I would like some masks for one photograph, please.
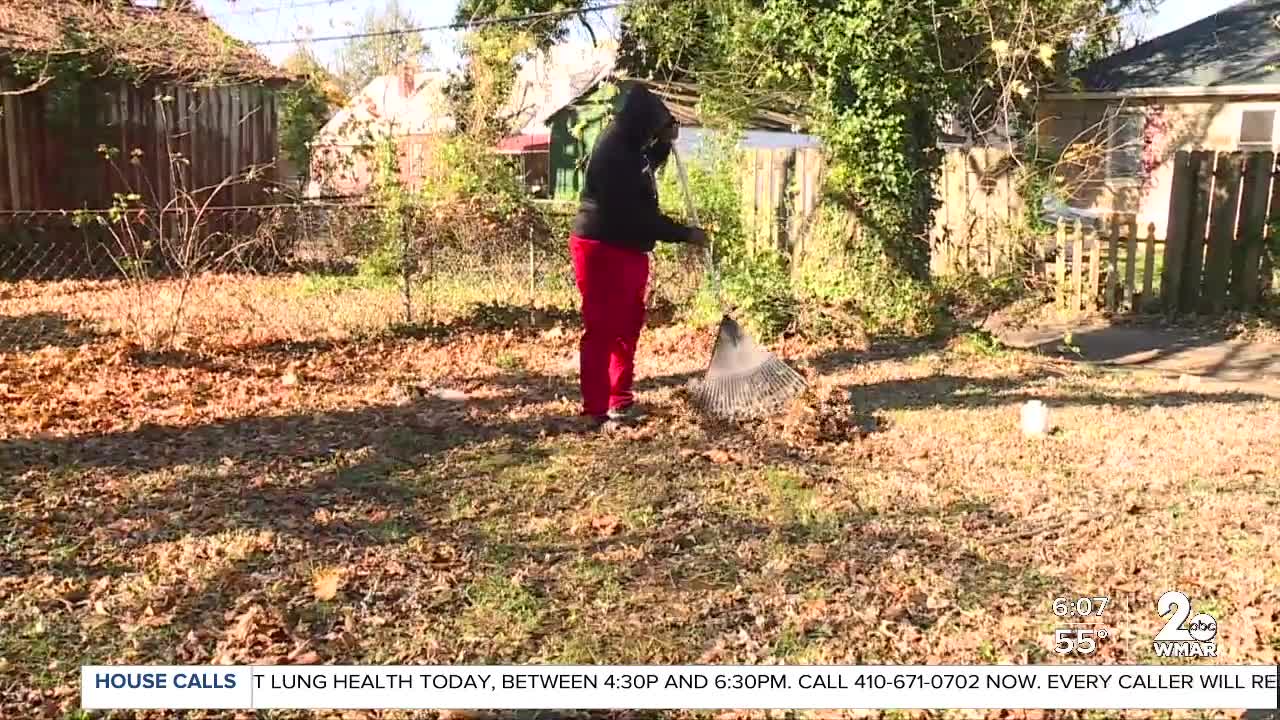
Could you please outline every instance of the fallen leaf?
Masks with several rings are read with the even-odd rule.
[[[313,665],[320,664],[320,657],[315,651],[310,651],[301,654],[291,659],[291,663],[295,665]]]
[[[317,571],[313,576],[313,591],[315,599],[321,601],[330,601],[336,597],[343,583],[343,573],[338,569],[331,568]]]
[[[281,378],[281,384],[287,387],[296,386],[299,382],[299,377],[293,372],[291,371],[284,374]]]
[[[149,605],[144,612],[144,616],[138,623],[139,626],[148,627],[163,627],[169,625],[173,618],[172,614],[157,615]]]
[[[613,536],[619,532],[621,527],[621,522],[620,518],[614,515],[605,515],[593,518],[591,522],[593,528],[599,536],[606,537]]]
[[[725,464],[732,461],[732,456],[726,451],[719,449],[713,449],[708,451],[704,455],[712,462],[718,464]]]
[[[255,605],[251,607],[236,618],[236,622],[231,632],[231,638],[238,643],[242,643],[246,641],[253,630],[255,624],[256,618],[260,611],[259,607]]]

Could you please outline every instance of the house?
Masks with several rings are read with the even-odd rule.
[[[373,173],[365,150],[374,138],[394,137],[400,153],[402,179],[411,186],[425,178],[433,155],[430,145],[442,135],[453,132],[456,126],[445,92],[449,77],[443,71],[419,71],[407,66],[392,74],[376,78],[324,127],[313,142],[313,175],[312,194],[358,195],[368,187]],[[548,186],[550,136],[545,119],[598,77],[603,69],[612,67],[617,45],[565,43],[535,54],[518,68],[513,88],[498,111],[515,133],[497,143],[493,152],[512,158],[519,166],[527,188],[539,194]]]
[[[521,67],[511,98],[504,107],[504,114],[512,119],[511,125],[519,130],[517,134],[501,141],[498,152],[511,155],[519,161],[526,185],[539,197],[547,197],[551,191],[551,131],[549,121],[553,114],[603,79],[615,66],[618,48],[617,42],[566,43],[552,47]]]
[[[1277,147],[1276,120],[1280,102],[1280,0],[1246,0],[1187,26],[1090,65],[1077,75],[1073,90],[1046,94],[1039,111],[1040,135],[1051,146],[1069,152],[1061,174],[1070,193],[1068,204],[1085,215],[1112,212],[1136,215],[1139,224],[1155,223],[1158,237],[1165,237],[1174,154],[1181,150],[1239,151],[1259,150],[1274,151]]]
[[[0,168],[0,212],[12,218],[34,211],[110,208],[115,193],[142,192],[148,205],[163,205],[174,193],[171,157],[184,159],[187,168],[180,181],[189,189],[209,187],[254,168],[257,182],[231,184],[216,201],[220,204],[243,205],[265,200],[267,187],[275,180],[278,151],[276,91],[287,85],[287,75],[254,50],[226,35],[206,17],[193,9],[144,7],[127,1],[47,0],[0,0]],[[103,159],[101,149],[115,148],[127,172],[117,173]]]
[[[698,93],[695,87],[682,83],[645,81],[624,77],[612,78],[606,73],[549,116],[546,122],[550,127],[550,170],[554,197],[563,200],[576,200],[583,184],[586,161],[599,134],[608,123],[629,88],[636,83],[643,83],[662,99],[682,126],[676,149],[685,155],[695,153],[699,146],[718,132],[704,126],[697,111]],[[740,146],[746,149],[799,149],[820,147],[816,137],[798,132],[800,122],[796,114],[788,111],[763,109],[754,113],[747,123]]]
[[[452,132],[455,126],[445,92],[448,80],[446,72],[435,70],[421,70],[407,64],[395,72],[375,78],[331,118],[320,130],[311,144],[312,156],[310,195],[353,196],[364,192],[372,180],[375,170],[369,147],[381,139],[393,137],[399,154],[401,180],[410,186],[427,174],[432,145],[439,136]]]
[[[497,153],[512,158],[517,165],[524,186],[534,197],[545,198],[549,190],[550,166],[550,134],[520,134],[505,138],[499,142],[496,149]]]

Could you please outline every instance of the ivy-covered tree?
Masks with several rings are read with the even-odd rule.
[[[293,165],[295,172],[306,173],[310,165],[311,156],[309,144],[333,113],[335,108],[342,106],[348,100],[338,80],[306,47],[299,47],[284,60],[283,67],[294,78],[294,82],[282,93],[280,115],[280,147],[285,160]]]
[[[589,20],[589,15],[595,7],[605,4],[604,0],[460,0],[456,14],[457,22],[523,17],[540,14],[545,16],[505,25],[509,29],[529,36],[536,46],[544,48],[564,38],[574,24],[580,24],[588,33],[593,32]],[[494,25],[490,27],[503,27],[504,25]]]
[[[400,65],[418,61],[428,52],[428,45],[420,33],[402,32],[417,26],[417,22],[409,11],[401,7],[399,0],[387,0],[382,7],[368,10],[357,32],[361,36],[350,39],[338,52],[339,77],[344,91],[350,95],[356,94],[375,78],[391,72]]]
[[[470,32],[463,41],[464,65],[447,90],[456,121],[463,132],[498,135],[508,133],[507,120],[496,111],[510,95],[517,73],[517,62],[531,51],[543,50],[564,39],[574,25],[580,25],[592,33],[589,15],[595,6],[603,4],[603,0],[461,0],[456,15],[457,22],[527,17],[533,15],[552,14],[516,22],[485,25]]]
[[[927,229],[934,204],[934,185],[942,159],[937,142],[941,118],[951,116],[973,129],[1025,119],[1039,89],[1064,78],[1067,70],[1113,43],[1122,12],[1153,7],[1154,0],[924,0],[915,3],[884,0],[653,0],[629,5],[623,16],[623,62],[631,74],[695,82],[703,95],[703,110],[732,116],[785,100],[800,106],[829,153],[828,191],[858,216],[864,229],[858,251],[876,253],[889,262],[875,265],[878,271],[901,273],[905,282],[920,282],[927,276]]]

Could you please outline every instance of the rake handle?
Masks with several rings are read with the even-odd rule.
[[[671,154],[675,161],[678,177],[684,196],[687,214],[695,227],[700,227],[695,204],[691,192],[685,167],[678,151],[673,145]],[[708,243],[706,249],[707,263],[713,287],[714,294],[719,305],[724,309],[724,304],[721,291],[720,275],[715,264],[713,250],[713,241],[708,233]]]

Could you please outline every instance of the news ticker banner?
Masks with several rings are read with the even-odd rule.
[[[374,710],[640,709],[866,709],[870,710],[1025,709],[1180,709],[1191,710],[1280,709],[1280,666],[1107,666],[1065,665],[1009,666],[695,666],[82,666],[82,708],[88,709],[297,709]]]

